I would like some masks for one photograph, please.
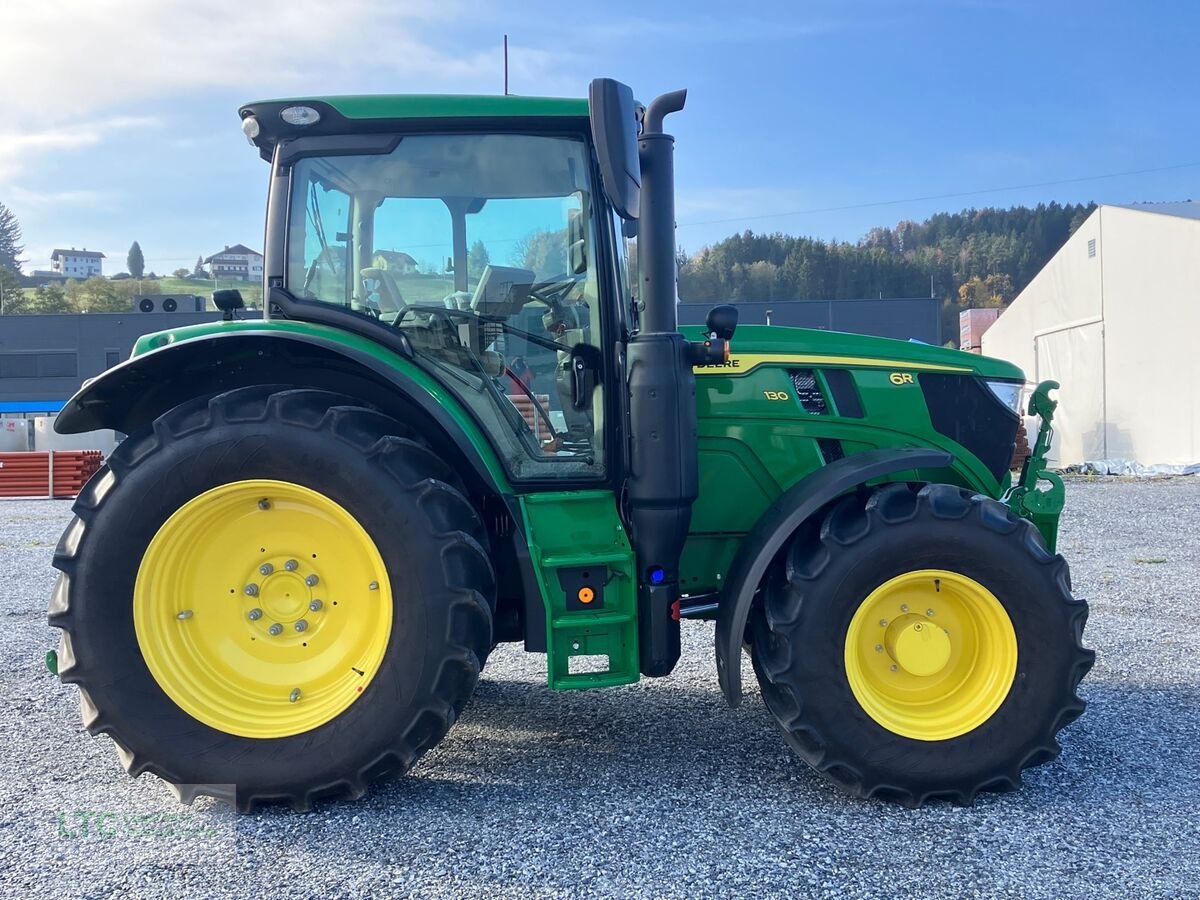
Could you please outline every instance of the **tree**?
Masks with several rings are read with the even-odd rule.
[[[20,226],[15,216],[4,204],[0,202],[0,267],[14,274],[20,274],[20,265],[18,258],[24,249],[20,242],[22,236]]]
[[[17,314],[24,302],[24,294],[20,281],[14,273],[5,267],[0,266],[0,314]]]
[[[185,266],[172,271],[172,276],[178,279],[184,279],[189,277],[190,271]]]
[[[516,264],[534,271],[539,278],[547,278],[567,273],[567,234],[565,228],[558,230],[541,230],[530,232],[516,242],[513,255]]]
[[[204,268],[204,262],[202,257],[198,256],[196,263],[192,271],[192,276],[196,278],[207,278],[208,274]]]
[[[143,253],[138,242],[134,241],[129,250],[127,256],[127,267],[129,272],[132,277],[140,279],[143,275],[145,270],[145,262]]]
[[[44,284],[36,287],[33,292],[28,304],[30,313],[42,314],[57,313],[70,313],[76,311],[67,298],[64,290],[61,286],[53,284]]]
[[[129,300],[124,297],[113,282],[99,276],[94,276],[82,282],[71,279],[66,284],[66,297],[72,307],[81,312],[124,312],[130,309]],[[132,282],[125,282],[126,286]]]
[[[481,240],[477,240],[471,245],[468,256],[468,273],[473,276],[478,277],[490,262],[490,257],[486,246]]]

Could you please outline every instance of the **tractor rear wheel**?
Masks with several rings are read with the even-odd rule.
[[[1075,690],[1095,658],[1081,643],[1088,607],[1071,595],[1067,562],[1047,551],[1035,528],[1002,504],[949,485],[894,485],[842,498],[820,521],[801,528],[771,572],[751,621],[753,662],[765,701],[794,750],[814,768],[856,796],[888,798],[913,807],[935,798],[969,805],[979,791],[1017,789],[1023,769],[1053,759],[1059,752],[1055,734],[1085,710]]]
[[[130,775],[152,772],[170,783],[185,802],[200,794],[220,796],[247,812],[262,802],[285,802],[302,810],[323,797],[361,796],[375,777],[405,771],[442,738],[468,701],[492,642],[495,581],[481,519],[461,491],[451,470],[397,422],[333,393],[265,386],[241,389],[179,406],[121,444],[80,496],[53,563],[62,571],[49,608],[51,624],[63,629],[58,666],[63,681],[79,685],[84,724],[92,734],[110,734]]]

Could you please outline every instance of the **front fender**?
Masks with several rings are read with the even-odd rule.
[[[57,432],[67,434],[106,428],[129,434],[148,425],[164,412],[188,400],[255,384],[279,384],[328,390],[355,397],[401,421],[415,425],[446,458],[466,466],[482,486],[502,495],[511,492],[504,472],[481,429],[457,400],[413,363],[386,348],[352,335],[341,337],[335,329],[304,329],[287,323],[239,322],[234,327],[218,325],[180,331],[184,337],[121,363],[88,382],[65,404],[54,425]]]
[[[728,572],[718,604],[715,648],[719,683],[729,705],[735,707],[741,703],[741,651],[746,626],[756,592],[770,563],[787,540],[803,522],[840,495],[871,480],[904,471],[944,468],[951,465],[954,457],[946,451],[927,448],[879,449],[855,454],[824,466],[806,477],[778,497],[762,516],[740,545]]]

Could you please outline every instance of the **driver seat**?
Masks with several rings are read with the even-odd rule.
[[[407,307],[392,273],[387,269],[379,267],[368,267],[362,269],[360,273],[365,291],[369,299],[373,297],[377,299],[381,313],[399,313]]]

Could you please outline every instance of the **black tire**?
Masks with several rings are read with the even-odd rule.
[[[457,488],[453,471],[394,421],[334,393],[265,386],[240,389],[177,407],[122,443],[77,499],[74,518],[59,543],[53,563],[61,572],[49,609],[50,624],[62,629],[59,662],[62,681],[79,685],[83,721],[90,733],[110,735],[129,774],[152,772],[171,784],[185,803],[200,793],[223,797],[245,813],[266,802],[282,802],[303,810],[319,799],[362,796],[373,779],[406,771],[445,735],[468,701],[491,646],[496,581],[488,556],[486,534],[476,511]],[[133,586],[146,546],[168,516],[188,500],[215,486],[250,478],[280,479],[318,490],[352,514],[375,541],[393,588],[392,628],[384,660],[360,697],[327,723],[298,735],[266,739],[242,737],[211,728],[186,714],[159,687],[141,654],[133,622]]]
[[[1060,751],[1055,734],[1082,713],[1086,704],[1075,694],[1095,655],[1081,644],[1088,606],[1071,595],[1068,567],[1062,557],[1049,553],[1036,529],[997,501],[947,485],[894,485],[845,497],[820,520],[801,528],[772,569],[751,619],[752,659],[765,701],[792,748],[805,762],[855,796],[886,798],[913,807],[935,798],[969,805],[979,791],[1019,788],[1022,770],[1054,759]],[[881,583],[906,572],[925,568],[958,571],[988,588],[1006,609],[1015,630],[1019,657],[1012,687],[997,710],[982,725],[956,738],[934,741],[914,740],[885,729],[861,708],[848,682],[844,653],[847,628],[860,603]]]

